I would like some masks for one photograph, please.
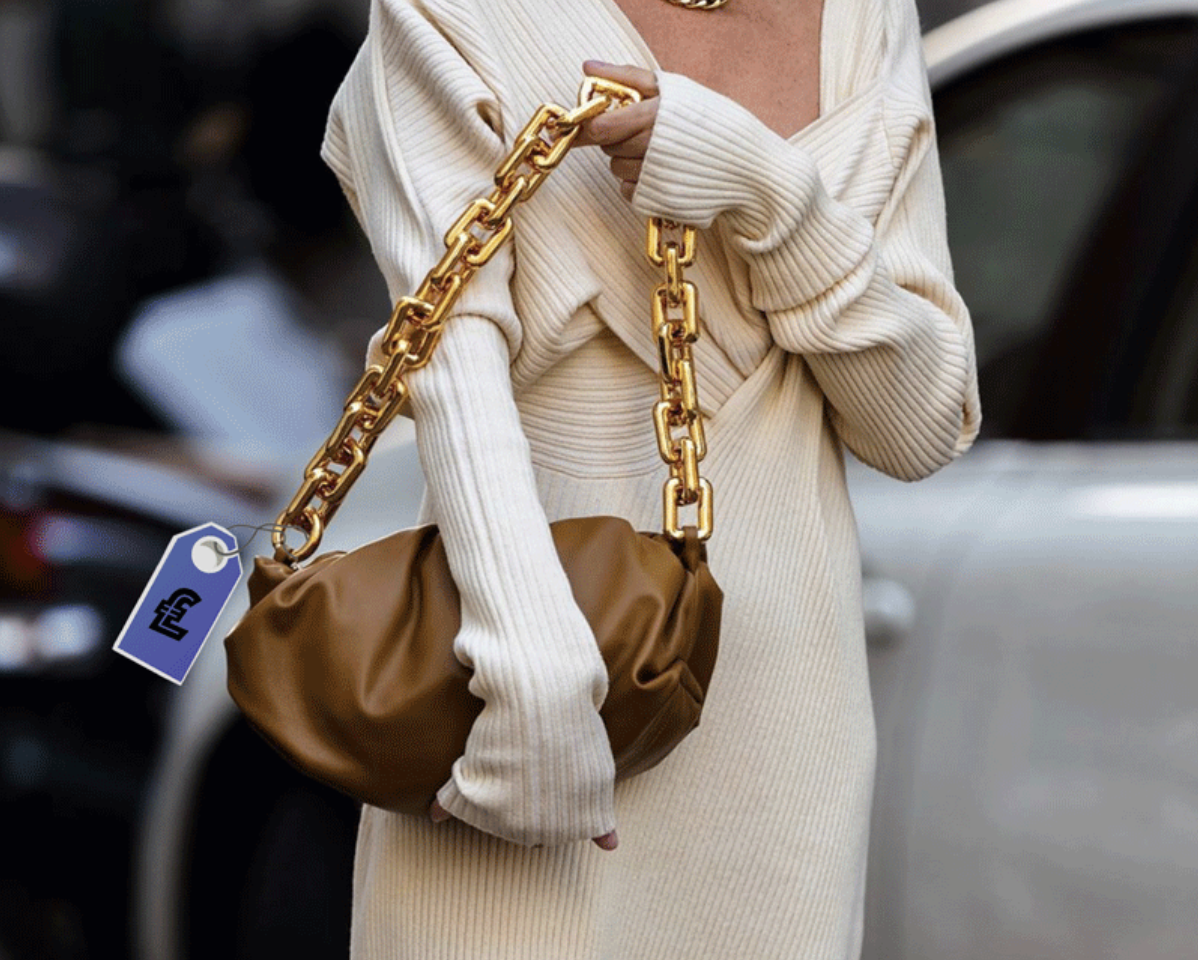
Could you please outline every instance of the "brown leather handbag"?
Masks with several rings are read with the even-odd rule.
[[[488,261],[511,231],[510,208],[527,199],[563,158],[585,119],[640,99],[636,90],[599,78],[585,79],[575,111],[542,104],[495,175],[496,190],[472,203],[445,236],[447,252],[417,291],[397,304],[384,339],[385,366],[370,365],[350,395],[338,426],[306,469],[303,485],[275,524],[273,558],[257,557],[249,581],[251,607],[225,639],[230,693],[251,725],[299,770],[371,805],[423,817],[440,786],[447,782],[483,704],[467,690],[471,673],[454,656],[453,643],[460,625],[459,596],[436,525],[400,531],[353,550],[323,554],[300,567],[314,553],[330,518],[365,465],[369,449],[408,400],[403,374],[429,362],[452,304],[474,272]],[[609,692],[600,712],[611,742],[619,780],[657,765],[697,724],[717,655],[722,594],[707,565],[705,543],[712,529],[712,489],[697,468],[706,451],[690,349],[697,336],[697,290],[681,273],[694,258],[694,229],[654,218],[649,220],[646,253],[667,275],[653,293],[652,315],[662,363],[662,391],[653,416],[659,448],[671,471],[663,491],[664,533],[638,533],[623,519],[605,516],[559,520],[549,527],[579,608],[592,628],[609,672]],[[699,525],[679,527],[679,507],[696,504]],[[295,551],[287,547],[284,533],[294,527],[307,538]],[[683,245],[662,238],[665,229],[681,229]]]

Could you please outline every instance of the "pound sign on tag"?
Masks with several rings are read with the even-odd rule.
[[[240,579],[242,570],[236,538],[214,522],[175,535],[115,643],[113,649],[177,684],[182,683]]]

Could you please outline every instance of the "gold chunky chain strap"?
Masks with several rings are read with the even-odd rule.
[[[679,224],[651,217],[648,222],[646,252],[653,264],[665,266],[666,281],[655,288],[652,300],[652,324],[660,355],[661,400],[654,405],[653,416],[659,450],[671,473],[663,488],[664,531],[674,539],[685,536],[678,523],[678,508],[683,505],[698,504],[698,537],[704,541],[710,537],[713,520],[713,492],[710,482],[699,475],[698,464],[706,455],[706,443],[691,346],[698,340],[698,292],[693,282],[684,279],[682,267],[693,264],[695,252],[695,231],[693,227],[682,225],[683,243],[681,253],[675,241],[662,242],[661,228],[678,229]],[[672,430],[683,426],[688,433],[679,439],[674,438]],[[668,315],[668,308],[681,309],[682,316],[674,319]]]
[[[495,173],[496,188],[486,197],[475,198],[445,235],[446,253],[412,296],[402,297],[395,307],[382,340],[385,365],[371,364],[351,391],[338,424],[305,469],[301,487],[277,519],[272,538],[276,560],[295,567],[316,552],[327,525],[365,466],[372,446],[408,400],[405,373],[426,366],[439,340],[449,311],[474,273],[491,259],[513,230],[512,206],[529,198],[564,158],[586,119],[641,100],[638,90],[603,78],[588,77],[580,87],[578,107],[569,112],[556,104],[542,104],[515,141],[515,146]],[[661,398],[653,413],[659,451],[671,471],[663,490],[665,534],[677,540],[685,536],[677,521],[680,506],[697,505],[699,538],[706,541],[712,533],[712,485],[699,475],[698,464],[705,456],[706,447],[691,348],[698,338],[698,293],[693,283],[684,279],[682,268],[694,263],[695,228],[652,217],[648,222],[646,254],[655,265],[665,266],[665,281],[653,290],[652,320],[661,360]],[[284,539],[287,527],[303,531],[306,540],[298,549],[289,549]],[[663,239],[663,230],[681,229],[682,243]],[[686,429],[685,436],[674,438],[674,429]],[[670,309],[681,310],[681,317],[669,317]]]

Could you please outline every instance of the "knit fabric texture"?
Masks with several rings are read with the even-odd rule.
[[[824,0],[819,119],[787,140],[735,101],[660,65],[614,0],[373,0],[369,34],[332,105],[322,151],[370,241],[393,300],[411,293],[444,252],[443,236],[471,199],[491,191],[495,169],[541,102],[574,105],[585,59],[637,64],[655,72],[661,95],[654,131],[631,205],[598,148],[577,148],[514,215],[514,236],[465,288],[431,364],[408,377],[427,488],[420,521],[440,523],[464,615],[455,648],[485,706],[439,800],[457,818],[440,824],[364,806],[354,868],[352,960],[841,960],[858,957],[876,744],[865,653],[857,530],[845,483],[844,450],[900,481],[925,478],[968,450],[981,420],[970,317],[953,283],[931,104],[914,0]],[[657,349],[650,328],[650,294],[662,275],[644,256],[645,219],[653,215],[698,226],[697,263],[686,272],[699,288],[702,337],[694,349],[709,450],[701,468],[715,487],[715,532],[707,550],[725,598],[720,654],[700,727],[655,769],[613,786],[613,762],[598,713],[608,686],[602,661],[555,554],[546,524],[559,518],[603,514],[624,517],[639,530],[660,529],[662,465],[650,418],[658,394]],[[604,853],[588,841],[616,827],[620,848]],[[377,334],[366,361],[381,359]]]

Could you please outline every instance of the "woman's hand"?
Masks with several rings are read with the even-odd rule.
[[[455,657],[473,672],[469,691],[484,702],[460,756],[453,764],[450,778],[429,797],[428,815],[435,824],[450,817],[483,832],[528,847],[555,845],[593,839],[603,850],[615,849],[617,827],[614,798],[615,760],[600,711],[609,691],[609,677],[593,629],[576,603],[559,558],[559,569],[545,568],[541,585],[514,582],[512,593],[519,601],[507,614],[489,615],[486,604],[463,604],[462,623],[453,645]],[[512,571],[520,571],[521,557],[512,558]]]
[[[594,844],[607,851],[615,850],[618,845],[617,833],[613,830],[609,833],[593,839]],[[442,807],[438,801],[434,800],[429,809],[430,819],[436,824],[452,818],[451,814]]]
[[[572,146],[598,145],[611,159],[611,172],[621,181],[620,192],[630,202],[638,181],[657,113],[659,92],[655,76],[651,71],[631,65],[613,65],[587,60],[582,66],[587,75],[613,80],[638,90],[644,99],[638,103],[610,110],[585,122]]]

